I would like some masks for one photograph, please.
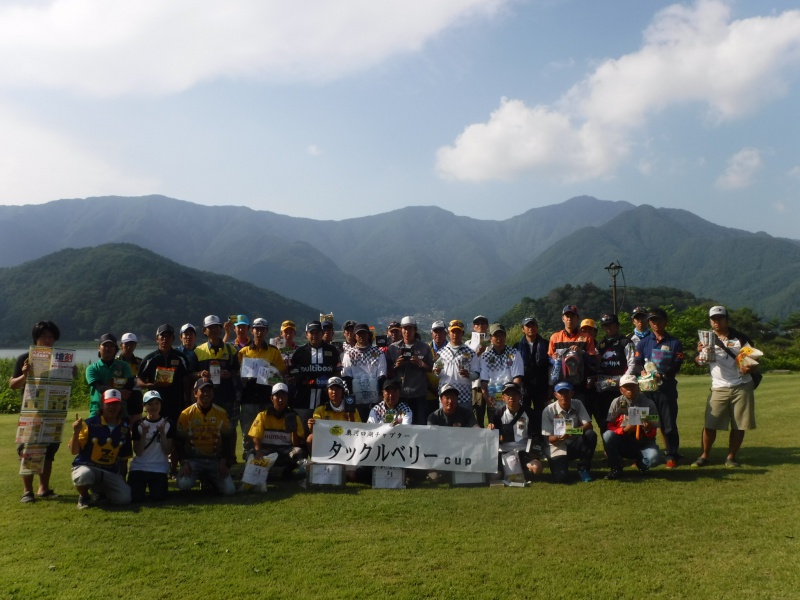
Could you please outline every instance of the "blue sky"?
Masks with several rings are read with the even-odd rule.
[[[0,2],[0,204],[30,204],[71,197],[159,193],[203,204],[231,204],[320,219],[350,218],[415,205],[438,205],[457,214],[498,220],[578,195],[685,209],[723,225],[795,238],[800,208],[800,120],[797,116],[800,68],[800,12],[790,2],[700,2],[452,0],[253,1],[143,0],[132,3],[83,0]]]

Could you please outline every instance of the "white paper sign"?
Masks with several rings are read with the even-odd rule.
[[[314,442],[312,450],[312,461],[316,463],[329,463],[356,466],[388,466],[400,468],[453,471],[495,473],[497,469],[497,460],[499,444],[499,432],[495,430],[451,427],[353,423],[336,421],[316,420],[314,427]]]
[[[242,482],[248,484],[255,486],[253,487],[265,486],[267,479],[270,467],[274,465],[278,457],[278,453],[273,453],[257,460],[253,455],[248,459],[242,477]]]
[[[553,435],[556,437],[560,437],[566,434],[566,420],[562,417],[555,417],[553,421],[554,427]]]
[[[633,425],[637,426],[642,425],[647,418],[649,411],[648,407],[628,407],[628,425]]]
[[[353,393],[357,404],[369,404],[378,402],[377,379],[373,377],[365,376],[360,376],[353,379]]]
[[[405,489],[405,470],[400,468],[382,467],[375,467],[373,470],[373,488],[380,489]]]
[[[243,357],[240,368],[240,377],[244,379],[255,379],[258,375],[259,368],[265,367],[268,363],[263,359],[248,357]]]

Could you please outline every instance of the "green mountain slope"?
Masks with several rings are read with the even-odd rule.
[[[686,211],[671,209],[658,209],[644,205],[627,212],[598,227],[584,228],[554,244],[509,280],[477,300],[459,307],[460,314],[487,311],[497,315],[509,309],[522,297],[536,297],[559,285],[592,282],[604,287],[612,283],[604,267],[616,260],[623,264],[626,283],[640,287],[669,286],[687,290],[699,296],[715,298],[733,307],[748,306],[769,317],[783,317],[800,309],[800,246],[794,241],[717,226]]]
[[[130,330],[143,338],[153,339],[157,325],[166,321],[177,327],[188,321],[200,326],[205,315],[214,314],[224,318],[231,314],[243,313],[252,317],[263,316],[276,325],[286,318],[301,323],[319,316],[318,310],[269,291],[227,276],[191,269],[132,244],[106,244],[95,248],[67,249],[15,267],[0,269],[0,286],[4,291],[0,301],[0,341],[27,341],[31,325],[39,319],[52,319],[60,326],[63,339],[92,339],[109,330],[119,335]]]

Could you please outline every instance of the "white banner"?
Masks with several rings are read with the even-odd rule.
[[[480,428],[470,428],[382,424],[378,425],[321,420],[316,420],[314,426],[312,461],[316,463],[328,463],[355,466],[375,466],[448,471],[496,473],[498,464],[499,432]]]

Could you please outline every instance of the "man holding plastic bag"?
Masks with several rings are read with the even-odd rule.
[[[763,354],[752,346],[752,341],[745,335],[729,326],[728,310],[723,306],[712,306],[709,312],[711,331],[698,332],[701,340],[698,344],[698,354],[694,361],[699,365],[708,365],[711,377],[711,389],[707,402],[705,421],[702,437],[702,453],[691,467],[702,467],[709,464],[711,449],[716,439],[717,431],[730,429],[728,453],[725,463],[725,467],[734,468],[739,466],[736,455],[743,441],[746,430],[755,429],[754,400],[755,376],[760,381],[757,359]]]

